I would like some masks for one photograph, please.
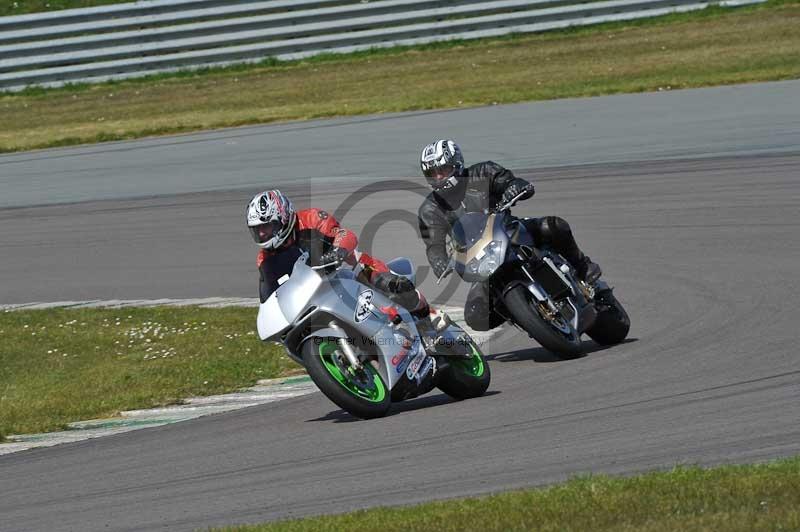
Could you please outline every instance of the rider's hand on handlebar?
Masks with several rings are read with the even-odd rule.
[[[436,278],[440,278],[448,268],[450,263],[445,259],[434,259],[431,264],[434,274]]]
[[[347,257],[350,253],[348,250],[338,247],[334,247],[320,257],[320,264],[339,263],[344,262]]]
[[[374,281],[375,287],[384,292],[395,294],[399,294],[413,291],[415,288],[413,283],[405,277],[394,274],[390,272],[384,272],[379,274]]]
[[[521,185],[517,183],[513,183],[503,192],[502,199],[502,203],[508,203],[516,198],[516,201],[527,199],[531,197],[534,192],[534,188],[532,184]]]

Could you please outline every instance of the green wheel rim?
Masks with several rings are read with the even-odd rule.
[[[470,342],[470,347],[472,351],[472,356],[467,359],[457,360],[453,362],[458,367],[468,374],[475,377],[479,377],[483,375],[485,370],[483,361],[481,356],[474,344]]]
[[[380,403],[386,398],[386,389],[384,384],[380,377],[369,364],[364,365],[363,371],[366,375],[368,382],[362,382],[347,372],[343,372],[334,359],[337,346],[334,342],[326,341],[320,344],[319,349],[319,353],[324,366],[330,375],[344,388],[353,395],[357,397],[371,402]]]

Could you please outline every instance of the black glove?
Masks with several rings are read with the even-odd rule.
[[[379,273],[374,282],[375,288],[387,293],[396,294],[408,292],[415,290],[414,284],[410,280],[405,277],[396,275],[389,272]]]
[[[527,199],[534,195],[534,186],[529,183],[522,183],[518,181],[513,183],[504,190],[501,202],[504,205],[522,193],[523,195],[518,198],[517,201]]]
[[[446,259],[441,258],[439,259],[435,259],[431,262],[431,266],[435,275],[437,279],[447,270],[449,263]]]
[[[344,262],[350,253],[348,250],[338,247],[334,247],[320,257],[320,264],[337,263]]]

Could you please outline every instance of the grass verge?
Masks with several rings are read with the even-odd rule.
[[[90,7],[121,3],[132,0],[4,0],[0,2],[0,16],[9,16],[52,11],[67,9]]]
[[[800,78],[800,0],[775,0],[762,5],[737,9],[710,8],[701,12],[533,35],[515,36],[500,39],[437,44],[424,47],[325,57],[283,64],[271,60],[263,65],[211,70],[199,73],[157,76],[147,79],[0,95],[0,152],[6,152],[286,120],[440,108],[472,107],[480,105],[786,79]]]
[[[251,308],[158,307],[122,309],[65,309],[4,312],[0,316],[0,441],[4,435],[57,430],[72,421],[111,416],[120,411],[170,404],[191,396],[229,392],[253,384],[260,379],[280,376],[298,369],[279,346],[261,343],[255,334],[255,310]]]
[[[758,465],[730,466],[708,469],[685,467],[628,478],[617,478],[599,475],[575,479],[549,488],[510,492],[494,496],[437,502],[402,508],[382,508],[345,514],[259,525],[219,529],[234,532],[284,532],[360,530],[410,531],[513,531],[517,530],[560,531],[626,531],[630,532],[705,531],[749,532],[755,530],[800,530],[800,457]]]

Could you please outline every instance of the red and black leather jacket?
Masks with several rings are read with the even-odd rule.
[[[324,210],[313,208],[298,211],[294,236],[288,239],[279,250],[260,249],[257,259],[257,264],[260,274],[260,298],[263,303],[278,287],[278,279],[289,273],[297,259],[304,251],[309,253],[309,263],[318,264],[321,257],[332,248],[336,247],[349,251],[347,262],[352,265],[360,262],[371,283],[379,273],[390,271],[385,263],[365,253],[356,251],[358,240],[353,232],[340,226],[338,221]]]

